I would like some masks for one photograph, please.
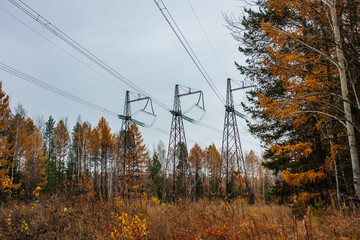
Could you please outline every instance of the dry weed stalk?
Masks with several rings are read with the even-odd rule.
[[[360,213],[355,211],[341,212],[333,211],[326,211],[320,219],[313,216],[310,209],[304,219],[296,219],[287,206],[267,205],[247,205],[241,201],[226,202],[219,200],[201,200],[194,202],[183,200],[175,204],[169,203],[161,203],[156,199],[142,198],[130,201],[117,198],[113,201],[94,201],[82,196],[68,200],[64,200],[59,197],[53,197],[46,200],[41,198],[36,202],[26,204],[15,202],[4,204],[0,207],[0,239],[7,239],[142,239],[358,239],[360,231]]]

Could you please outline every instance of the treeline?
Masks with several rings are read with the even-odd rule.
[[[35,121],[28,117],[21,105],[12,113],[9,107],[9,98],[0,88],[0,135],[1,139],[0,196],[4,201],[8,198],[27,199],[32,199],[41,191],[51,194],[55,193],[67,197],[82,194],[95,198],[110,199],[116,196],[127,198],[146,196],[153,196],[164,201],[174,200],[180,197],[195,199],[206,197],[226,197],[225,188],[221,171],[222,167],[220,153],[213,144],[203,150],[197,143],[190,150],[189,156],[186,148],[182,149],[185,159],[177,164],[175,172],[167,159],[165,146],[161,141],[155,148],[151,157],[143,141],[141,134],[137,126],[133,124],[127,132],[112,133],[106,120],[102,117],[96,126],[92,127],[88,122],[77,122],[70,133],[68,129],[66,119],[56,122],[51,115],[47,121]],[[272,179],[270,172],[263,169],[257,156],[251,151],[246,158],[249,180],[258,200],[265,200],[264,196],[269,189]],[[234,170],[232,177],[232,197],[241,196],[246,198],[246,193],[242,175],[236,175]]]
[[[360,5],[360,1],[320,0],[313,1],[307,0],[280,1],[276,0],[254,0],[254,6],[245,10],[244,18],[225,17],[234,37],[241,43],[239,49],[247,58],[246,64],[237,66],[251,84],[256,84],[257,88],[248,92],[247,96],[250,103],[243,105],[245,110],[255,121],[248,123],[251,132],[262,140],[267,149],[264,157],[268,160],[263,166],[283,175],[271,191],[282,202],[295,202],[310,203],[316,201],[324,201],[329,202],[333,199],[339,206],[344,201],[360,199],[359,137],[360,121],[359,89],[360,43]]]

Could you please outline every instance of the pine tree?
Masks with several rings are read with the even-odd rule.
[[[161,199],[163,192],[163,182],[164,180],[162,176],[161,175],[161,167],[162,167],[158,157],[157,153],[154,153],[152,158],[150,159],[149,170],[148,168],[150,183],[150,193],[155,196],[159,199]]]
[[[74,189],[75,181],[77,180],[76,177],[76,166],[79,155],[79,146],[77,138],[77,133],[79,132],[80,128],[80,124],[78,121],[73,128],[71,134],[71,144],[69,150],[69,155],[67,164],[66,169],[66,179],[71,182],[70,183],[70,187],[69,194],[71,194]]]
[[[175,195],[178,196],[189,197],[190,185],[189,181],[190,171],[190,166],[188,160],[188,153],[187,146],[182,142],[180,142],[178,147],[177,148],[177,152],[175,153],[177,156],[178,162],[176,166],[175,181]]]
[[[53,191],[57,185],[57,181],[58,171],[56,159],[54,152],[54,139],[53,141],[55,126],[55,121],[54,119],[51,115],[48,120],[45,124],[44,145],[45,152],[46,158],[46,162],[47,168],[46,166],[47,182],[46,191]]]

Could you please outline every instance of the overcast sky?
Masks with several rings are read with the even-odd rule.
[[[22,0],[28,5],[53,24],[145,91],[172,109],[175,83],[204,91],[206,114],[203,123],[217,129],[216,131],[184,121],[186,135],[189,149],[197,142],[200,146],[205,147],[212,143],[221,149],[222,133],[225,109],[197,69],[164,19],[153,0],[119,0],[115,1],[105,0]],[[1,62],[38,79],[114,112],[122,114],[126,90],[135,91],[113,77],[78,53],[6,0],[1,0],[0,5],[0,42]],[[163,0],[166,5],[223,97],[225,97],[227,77],[244,80],[234,65],[234,61],[242,63],[245,59],[237,50],[239,43],[234,40],[226,26],[222,13],[240,15],[242,11],[239,0],[190,0],[225,70],[224,71],[214,55],[193,13],[187,0]],[[12,110],[21,102],[30,117],[42,116],[46,121],[51,114],[58,121],[67,117],[69,129],[72,129],[80,115],[82,121],[89,121],[94,127],[102,115],[106,118],[114,133],[121,129],[121,120],[77,103],[55,94],[0,70],[0,79],[3,83],[3,90],[10,96]],[[238,125],[244,153],[252,149],[261,154],[260,143],[248,133],[245,121],[238,118]],[[140,128],[145,142],[150,148],[160,140],[167,146],[169,139],[169,135],[145,128]],[[170,132],[171,114],[157,105],[153,105],[157,117],[154,127]],[[244,101],[245,91],[234,92],[235,105]],[[183,99],[183,110],[190,108],[195,101],[193,98]],[[197,111],[187,113],[191,117],[198,117]],[[134,105],[131,111],[136,113],[140,106]],[[141,120],[149,120],[140,115],[133,117]],[[240,106],[236,110],[243,112]]]

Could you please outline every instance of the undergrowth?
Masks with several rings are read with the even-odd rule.
[[[111,201],[94,200],[81,196],[68,200],[55,196],[48,198],[44,197],[30,203],[11,202],[2,204],[0,210],[0,239],[7,239],[360,239],[360,213],[354,210],[345,209],[341,212],[329,209],[325,210],[321,215],[314,215],[311,209],[300,219],[294,216],[289,207],[274,205],[247,205],[241,200],[226,202],[219,200],[200,200],[195,202],[181,200],[175,204],[167,203],[162,203],[156,198],[149,199],[145,197],[138,199],[125,201],[121,198],[116,198]]]

